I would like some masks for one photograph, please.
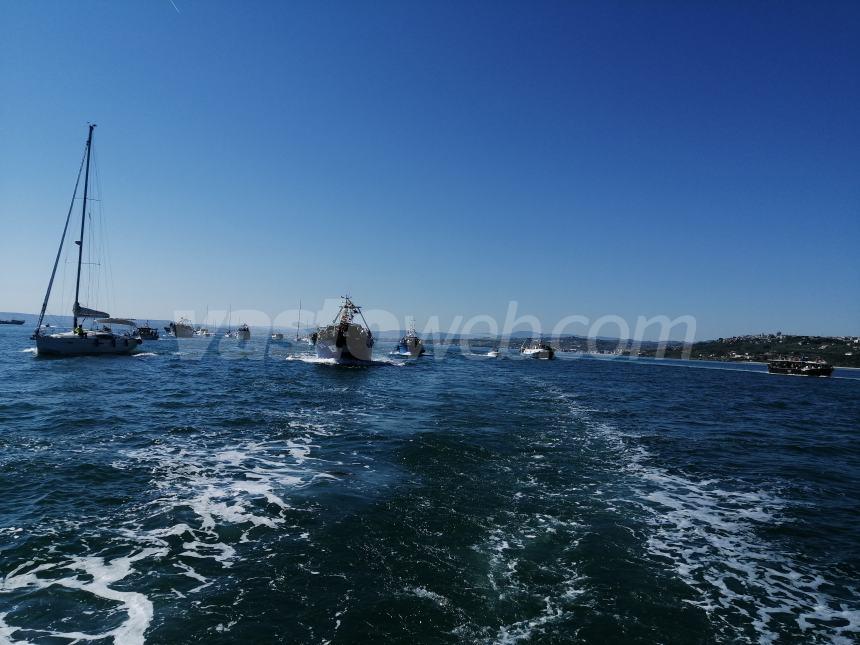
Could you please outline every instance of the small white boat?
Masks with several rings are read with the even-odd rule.
[[[330,325],[318,329],[313,335],[311,339],[316,348],[317,357],[324,359],[332,359],[339,364],[366,364],[372,362],[372,350],[375,340],[359,307],[352,302],[348,296],[344,296],[342,304],[337,314]],[[354,319],[356,314],[360,316],[363,324],[355,323]]]
[[[130,354],[137,350],[142,341],[139,335],[114,333],[110,325],[116,324],[129,326],[133,329],[137,326],[134,320],[120,318],[111,318],[108,313],[83,306],[79,302],[84,245],[87,239],[85,235],[85,225],[87,221],[89,182],[94,124],[90,124],[85,150],[85,165],[82,161],[71,204],[67,216],[61,240],[37,325],[33,335],[38,355],[61,356],[111,355]],[[73,330],[68,332],[49,334],[42,333],[42,326],[58,264],[69,225],[80,179],[85,166],[85,171],[80,231],[80,238],[74,242],[78,247],[77,272],[73,310]],[[85,330],[83,326],[86,319],[96,320],[104,326],[100,329]]]
[[[284,334],[279,332],[276,332],[271,334],[271,340],[273,340],[280,341],[284,339]]]
[[[523,345],[520,351],[521,355],[526,358],[531,358],[549,360],[553,359],[555,355],[554,349],[548,344],[543,342],[539,339],[537,339]]]
[[[494,358],[498,358],[501,354],[499,348],[495,348],[487,352],[486,356],[489,357]]]

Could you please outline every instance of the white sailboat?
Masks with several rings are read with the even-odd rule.
[[[227,330],[224,334],[224,338],[236,338],[238,333],[231,330],[232,318],[232,309],[231,305],[228,309],[228,325]]]
[[[312,336],[312,340],[316,348],[317,357],[325,359],[333,359],[340,364],[366,364],[372,361],[372,350],[375,340],[363,315],[360,307],[354,304],[348,296],[344,296],[342,304],[337,314],[330,325],[318,329]],[[360,315],[363,325],[353,321],[356,314]]]
[[[300,337],[300,333],[302,322],[302,303],[300,299],[299,306],[299,311],[295,337],[295,343],[305,343],[309,345],[313,345],[312,339],[307,336]]]
[[[85,152],[85,177],[80,232],[80,238],[74,242],[78,245],[78,254],[72,331],[52,334],[44,334],[42,325],[62,251],[72,212],[82,170],[84,166],[82,162],[57,254],[35,332],[32,337],[35,341],[38,354],[58,356],[104,355],[130,354],[134,352],[142,342],[141,338],[130,333],[120,334],[112,332],[111,325],[127,325],[133,328],[137,325],[133,320],[121,318],[111,318],[108,313],[84,306],[80,304],[81,269],[83,258],[84,235],[87,212],[89,181],[94,124],[90,124]],[[83,323],[88,319],[95,320],[104,326],[98,330],[84,330]]]

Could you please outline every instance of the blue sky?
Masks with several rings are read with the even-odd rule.
[[[510,299],[551,327],[561,316],[641,315],[696,316],[698,338],[762,331],[860,334],[860,3],[426,2],[196,2],[145,2],[0,2],[0,136],[1,310],[38,311],[75,178],[88,121],[98,122],[96,140],[118,315],[169,317],[177,310],[213,308],[258,309],[275,315],[302,300],[311,308],[348,290],[364,305],[418,318],[487,314],[502,319]]]

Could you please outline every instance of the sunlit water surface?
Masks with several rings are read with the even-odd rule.
[[[860,633],[860,380],[850,378],[812,379],[770,376],[761,367],[665,362],[573,359],[567,354],[552,362],[449,356],[408,361],[389,358],[381,345],[378,365],[346,369],[313,360],[307,346],[213,338],[146,342],[140,356],[121,358],[39,359],[29,350],[28,329],[6,328],[0,336],[0,642],[218,643],[223,642],[562,642],[856,642]]]

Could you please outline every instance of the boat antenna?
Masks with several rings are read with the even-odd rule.
[[[79,247],[76,282],[75,297],[75,301],[73,311],[73,328],[77,328],[79,304],[79,294],[83,247],[87,200],[88,194],[88,185],[93,132],[97,124],[90,123],[88,137],[86,148],[86,167],[81,222],[80,238],[76,243]]]
[[[360,316],[368,333],[369,338],[374,338],[370,327],[366,320],[360,307],[353,304],[354,311],[358,313]]]
[[[82,156],[77,176],[74,189],[60,243],[51,274],[45,297],[43,302],[34,336],[39,335],[47,307],[63,247],[75,201],[78,188],[88,149],[88,143],[87,148]]]

